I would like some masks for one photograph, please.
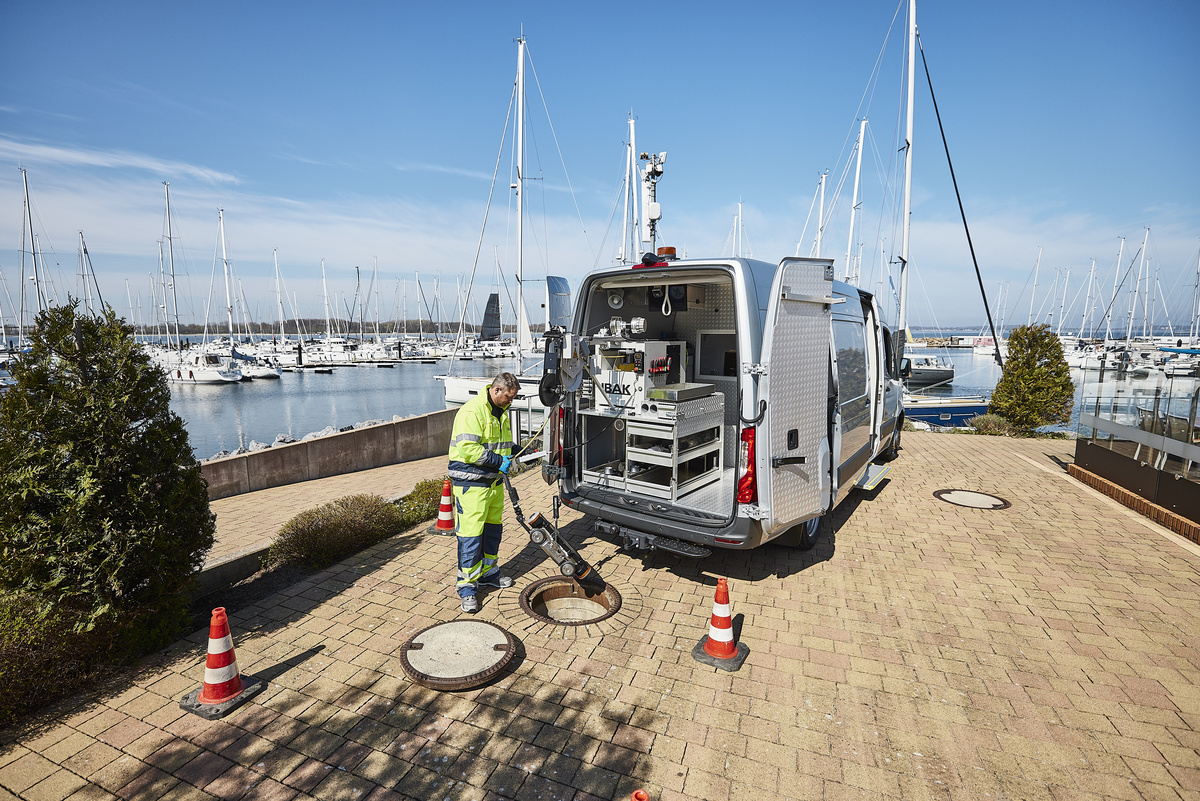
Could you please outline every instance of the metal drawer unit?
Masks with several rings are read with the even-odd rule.
[[[720,479],[722,466],[724,398],[719,392],[705,397],[677,403],[658,403],[653,415],[642,414],[627,421],[625,480],[627,491],[675,501],[689,492]]]

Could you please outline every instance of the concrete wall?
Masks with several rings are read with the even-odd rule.
[[[432,413],[267,449],[205,462],[201,466],[207,483],[210,501],[252,491],[447,454],[456,409],[448,409]]]

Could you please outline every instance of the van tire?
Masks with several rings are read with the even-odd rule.
[[[778,544],[788,547],[793,547],[803,551],[811,550],[820,539],[823,517],[812,518],[789,529],[778,538]]]

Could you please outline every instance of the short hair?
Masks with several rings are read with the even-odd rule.
[[[516,391],[520,389],[520,383],[516,376],[510,372],[502,372],[495,377],[491,385],[492,386],[504,391]]]

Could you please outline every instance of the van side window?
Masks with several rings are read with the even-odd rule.
[[[853,454],[868,444],[870,435],[870,404],[866,350],[865,329],[862,322],[834,319],[833,324],[834,346],[836,351],[838,372],[839,406],[842,418],[842,457]]]

